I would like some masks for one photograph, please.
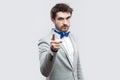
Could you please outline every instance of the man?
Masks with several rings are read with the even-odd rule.
[[[46,80],[82,80],[80,65],[79,57],[78,48],[76,45],[75,41],[70,31],[69,32],[70,24],[70,17],[71,19],[73,9],[66,4],[64,3],[58,3],[60,4],[56,4],[51,10],[51,19],[55,26],[49,34],[44,38],[39,40],[39,45],[38,43],[39,48],[40,56],[39,54],[40,64],[40,68],[41,72],[46,78]]]

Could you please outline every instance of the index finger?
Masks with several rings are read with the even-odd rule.
[[[55,34],[52,35],[52,40],[55,40]]]

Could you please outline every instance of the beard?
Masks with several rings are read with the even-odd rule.
[[[57,30],[59,30],[61,32],[67,32],[68,31],[70,26],[65,24],[62,26],[55,25]]]

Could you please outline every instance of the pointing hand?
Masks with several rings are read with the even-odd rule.
[[[53,52],[57,52],[60,48],[60,44],[63,42],[60,40],[55,40],[55,34],[53,34],[52,37],[50,45],[51,49]]]

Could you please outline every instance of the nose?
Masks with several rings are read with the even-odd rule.
[[[66,24],[67,26],[68,23],[66,19],[64,20],[64,24]]]

